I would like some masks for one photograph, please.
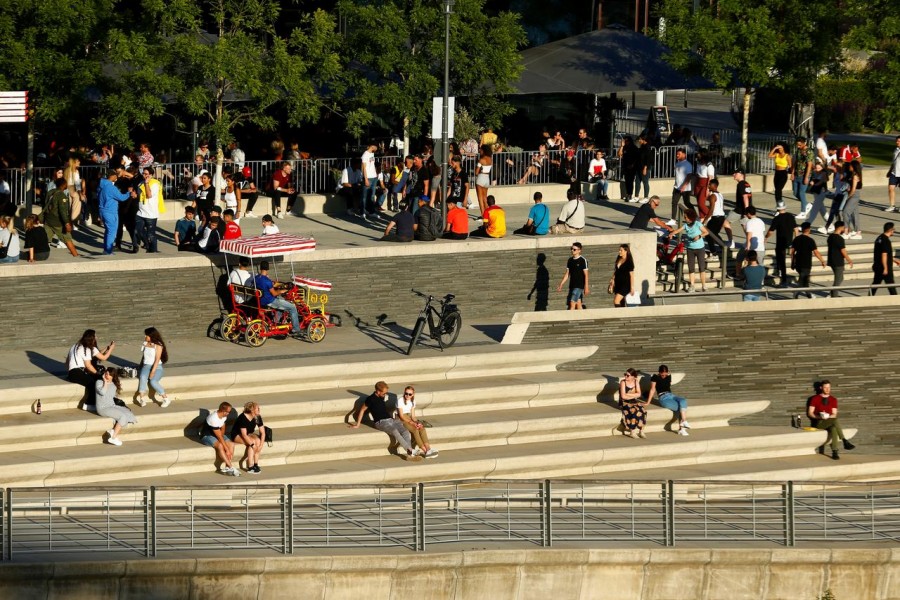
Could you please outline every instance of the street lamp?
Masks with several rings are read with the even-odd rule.
[[[450,45],[450,16],[456,0],[444,0],[445,28],[445,49],[442,115],[442,172],[441,185],[445,196],[449,179],[449,83]],[[447,200],[443,197],[442,206],[442,221],[445,225],[447,221]]]

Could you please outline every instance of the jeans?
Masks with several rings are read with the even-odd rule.
[[[409,433],[400,421],[390,418],[378,420],[374,425],[375,428],[389,435],[401,446],[408,451],[412,451],[411,437]]]
[[[267,306],[270,308],[280,311],[286,311],[290,314],[292,325],[292,333],[300,333],[300,328],[299,317],[297,308],[295,304],[280,297],[276,297]]]
[[[859,213],[860,198],[858,193],[856,193],[847,200],[842,210],[848,230],[848,231],[853,232],[861,231],[861,227]]]
[[[809,287],[810,285],[811,268],[804,268],[800,269],[797,269],[799,275],[798,282],[798,287],[804,288],[805,287]],[[801,294],[806,296],[808,298],[812,298],[812,294],[809,292],[799,292],[794,294],[793,298],[798,298]]]
[[[794,196],[801,202],[801,212],[806,213],[807,202],[807,198],[806,194],[808,185],[803,183],[803,176],[799,177],[795,177],[792,183],[792,188]]]
[[[156,229],[157,219],[153,218],[148,218],[138,215],[136,218],[136,236],[138,245],[143,242],[148,252],[154,253],[157,252],[157,246]]]
[[[743,301],[746,302],[754,302],[762,300],[760,295],[752,294],[744,294],[743,297]]]
[[[643,198],[648,198],[650,194],[649,191],[650,186],[649,181],[649,169],[647,175],[642,175],[640,170],[635,174],[634,181],[634,195]],[[643,185],[643,194],[639,193]]]
[[[659,403],[662,407],[674,412],[679,412],[687,409],[687,400],[670,392],[665,392],[659,395]]]
[[[806,221],[813,224],[818,216],[821,214],[823,219],[827,219],[827,212],[825,208],[825,199],[826,191],[824,188],[819,193],[815,194],[813,203],[809,212],[807,215]]]
[[[13,255],[8,255],[7,257],[1,258],[0,259],[0,263],[13,263],[18,262],[20,257],[18,253]]]
[[[843,283],[844,277],[844,266],[832,266],[833,273],[834,275],[833,286],[839,286]],[[836,290],[831,291],[831,297],[838,297],[840,293]]]
[[[363,195],[362,208],[367,212],[373,212],[375,209],[377,190],[377,178],[368,178],[366,187],[363,191]]]
[[[148,379],[150,385],[158,396],[166,396],[165,390],[160,382],[164,373],[163,365],[161,363],[157,365],[154,376],[150,379],[150,372],[153,365],[143,364],[139,374],[138,393],[143,394],[148,391]]]

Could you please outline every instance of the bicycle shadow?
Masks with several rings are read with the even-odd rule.
[[[405,354],[407,345],[411,336],[411,330],[401,326],[393,321],[389,321],[386,314],[382,314],[377,317],[375,324],[370,323],[355,315],[349,310],[344,310],[355,328],[386,349]]]

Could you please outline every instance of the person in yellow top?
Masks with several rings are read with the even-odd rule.
[[[486,200],[487,204],[487,208],[482,215],[483,225],[471,233],[470,236],[479,237],[501,238],[506,236],[506,221],[505,212],[501,207],[497,206],[493,195],[488,195]]]
[[[489,145],[492,149],[496,144],[498,140],[498,136],[494,133],[492,128],[488,127],[486,131],[482,133],[480,140],[479,146]]]
[[[156,225],[160,214],[165,212],[163,189],[161,182],[154,177],[154,171],[152,166],[143,167],[143,181],[139,186],[139,200],[138,211],[135,222],[136,241],[133,252],[137,252],[139,246],[143,244],[148,253],[157,253]]]
[[[783,203],[783,190],[788,180],[788,176],[791,169],[791,156],[787,152],[783,143],[779,143],[773,147],[768,156],[774,160],[775,166],[775,171],[773,180],[776,205]]]

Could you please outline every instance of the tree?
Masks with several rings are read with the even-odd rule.
[[[663,21],[661,40],[670,49],[667,58],[672,65],[682,71],[701,74],[720,87],[729,90],[743,87],[742,163],[746,165],[750,101],[755,90],[765,86],[781,89],[801,89],[813,86],[819,69],[834,60],[833,50],[820,39],[821,31],[827,31],[836,11],[825,4],[808,3],[801,0],[758,0],[752,3],[741,0],[713,0],[701,3],[696,10],[692,10],[693,0],[664,0],[660,13]]]
[[[371,109],[380,109],[403,123],[404,137],[420,134],[431,119],[431,97],[438,96],[443,84],[444,46],[445,25],[443,0],[339,0],[338,8],[347,25],[346,52],[354,58],[355,76],[352,83],[352,97],[347,99],[355,118],[348,120],[348,129],[357,134],[372,118]],[[512,107],[501,98],[512,90],[511,83],[517,80],[522,68],[518,50],[525,45],[525,36],[517,15],[505,11],[491,17],[487,14],[484,0],[456,0],[450,22],[450,89],[453,96],[467,96],[469,108],[474,118],[488,125],[498,126],[501,118],[512,113]]]

